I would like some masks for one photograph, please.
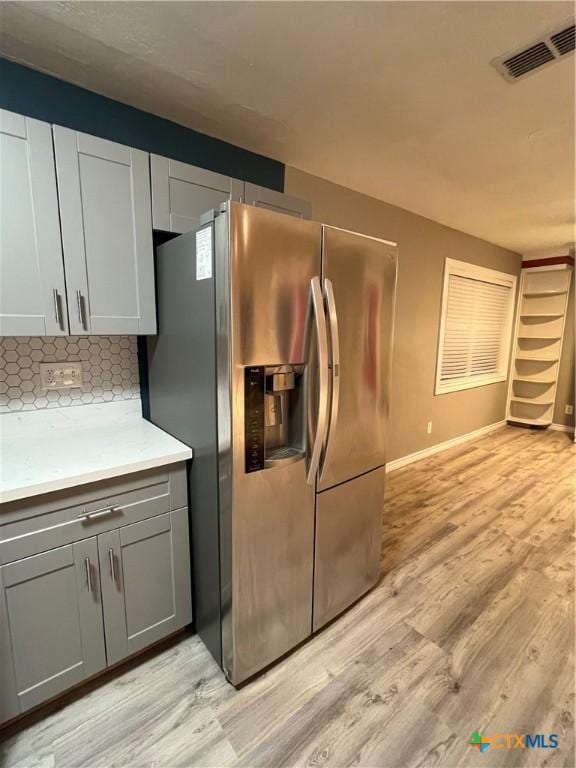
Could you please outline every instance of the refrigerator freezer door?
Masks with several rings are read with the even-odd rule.
[[[240,366],[263,365],[267,366],[304,363],[311,278],[320,275],[320,258],[321,226],[317,223],[288,217],[252,206],[230,204],[230,264],[232,289],[234,362]]]
[[[377,583],[380,570],[381,529],[384,491],[385,467],[377,469],[317,495],[313,631],[317,630],[340,613]]]
[[[321,467],[318,490],[324,490],[367,472],[385,463],[386,429],[388,410],[390,367],[396,275],[397,249],[394,244],[325,226],[323,230],[323,278],[330,281],[333,291],[333,302],[337,319],[340,363],[338,369],[331,372],[339,375],[339,397],[337,422],[329,425],[325,451],[325,460]]]
[[[225,554],[221,567],[223,592],[230,594],[230,601],[224,605],[223,628],[223,667],[234,685],[242,682],[274,661],[311,634],[312,614],[314,528],[314,487],[306,483],[306,460],[279,462],[273,467],[246,472],[245,451],[245,370],[306,364],[311,279],[321,273],[321,229],[319,224],[289,217],[255,207],[229,204],[231,385],[232,491],[229,504],[220,504],[221,551]],[[267,391],[274,392],[281,380],[267,373]],[[305,415],[303,405],[295,399],[290,402]],[[295,383],[289,375],[283,379],[284,385]]]

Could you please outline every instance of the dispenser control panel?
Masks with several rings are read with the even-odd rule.
[[[259,366],[245,367],[244,397],[245,417],[245,471],[249,473],[263,469],[265,457],[264,448],[264,414],[265,373],[264,367]]]

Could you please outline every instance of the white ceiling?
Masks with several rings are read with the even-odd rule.
[[[1,2],[0,54],[72,82],[226,140],[520,252],[552,248],[574,240],[574,63],[573,54],[511,85],[489,65],[492,59],[527,44],[571,17],[572,2],[480,2],[265,2]]]

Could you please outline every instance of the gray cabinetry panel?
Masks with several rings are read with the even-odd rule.
[[[185,479],[185,469],[182,464],[168,471],[164,469],[154,470],[92,484],[80,493],[75,489],[21,502],[2,505],[0,523],[0,565],[29,556],[155,516],[186,504],[185,490],[181,487]]]
[[[151,155],[152,203],[153,228],[176,233],[182,233],[198,228],[201,215],[213,208],[217,208],[227,200],[241,201],[244,193],[244,182],[224,175],[156,155]]]
[[[70,331],[74,334],[152,334],[156,332],[149,164],[148,153],[58,126],[53,126],[68,296],[70,308]]]
[[[2,276],[0,286],[0,335],[65,335],[68,331],[67,308],[51,127],[46,123],[0,109],[0,271]]]
[[[184,463],[120,477],[0,506],[0,723],[12,718],[192,622],[192,616],[186,472]],[[109,514],[105,506],[118,503],[118,510]],[[96,513],[92,520],[84,517]]]
[[[106,652],[109,665],[116,663],[128,655],[125,607],[121,562],[120,539],[118,529],[98,536],[98,552],[101,575],[101,583],[104,606],[103,612],[106,637]]]
[[[104,668],[106,664],[96,539],[90,538],[76,544],[56,549],[2,567],[3,605],[3,632],[8,634],[3,650],[9,645],[12,664],[8,690],[2,692],[3,710],[9,716],[22,712],[46,700]],[[2,667],[8,666],[3,659]]]
[[[290,215],[298,218],[311,219],[312,215],[311,204],[307,201],[295,197],[246,182],[245,187],[245,203],[261,207],[276,212]]]
[[[190,577],[187,527],[187,509],[181,509],[98,536],[98,546],[101,572],[108,662],[113,663],[148,646],[191,622]]]

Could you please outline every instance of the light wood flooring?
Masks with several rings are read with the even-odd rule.
[[[347,614],[262,677],[237,692],[228,684],[197,637],[187,634],[4,731],[0,763],[11,768],[183,766],[360,766],[389,768],[531,766],[574,768],[574,529],[576,450],[568,434],[506,428],[390,474],[385,507],[381,584]],[[560,749],[488,750],[481,755],[467,744],[474,729],[489,735],[508,732],[558,734]]]

